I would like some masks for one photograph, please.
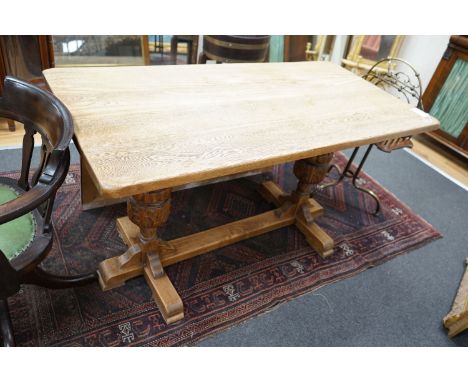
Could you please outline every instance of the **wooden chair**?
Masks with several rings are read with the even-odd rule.
[[[214,60],[218,63],[234,63],[257,62],[265,62],[268,58],[269,45],[271,36],[267,35],[248,35],[244,36],[240,35],[203,35],[203,51],[200,56],[198,63],[205,64],[207,60]]]
[[[73,134],[73,125],[71,116],[63,104],[51,94],[29,83],[9,76],[5,78],[3,95],[0,99],[0,117],[8,118],[23,123],[25,130],[23,144],[21,172],[17,182],[9,178],[0,177],[0,326],[3,346],[13,346],[14,342],[7,302],[7,298],[18,292],[21,284],[32,284],[53,288],[63,288],[83,285],[96,280],[95,272],[86,275],[68,276],[56,276],[43,271],[39,266],[52,247],[53,235],[51,216],[55,195],[67,174],[70,162],[69,144]],[[42,138],[40,165],[30,177],[31,160],[34,147],[34,136],[37,132]]]
[[[423,110],[422,97],[422,86],[419,73],[407,62],[401,59],[395,58],[388,58],[379,61],[373,65],[363,77],[365,79],[409,103],[413,103],[415,107]],[[377,195],[373,191],[361,186],[359,175],[374,145],[371,143],[367,148],[360,162],[355,170],[351,170],[351,166],[360,148],[356,147],[350,157],[343,171],[335,163],[330,166],[329,171],[335,169],[339,174],[338,180],[323,185],[319,185],[319,189],[324,189],[338,184],[346,177],[352,178],[352,185],[358,190],[366,193],[372,197],[376,203],[376,207],[373,213],[376,215],[380,210],[380,201]],[[397,149],[412,147],[411,136],[387,140],[376,144],[375,145],[379,150],[389,153]]]

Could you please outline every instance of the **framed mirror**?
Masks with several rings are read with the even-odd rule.
[[[114,35],[69,35],[63,36],[53,35],[53,48],[56,67],[77,66],[103,66],[126,65],[149,65],[148,36]]]

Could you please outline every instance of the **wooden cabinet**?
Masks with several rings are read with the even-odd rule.
[[[432,137],[468,159],[468,40],[468,36],[451,36],[449,44],[423,96],[423,101],[424,109],[432,115],[440,120],[441,124],[441,129],[434,132],[427,133]]]
[[[284,62],[288,62],[305,61],[306,59],[306,55],[307,43],[312,41],[312,36],[308,35],[284,35]]]
[[[3,83],[6,75],[11,75],[35,84],[44,89],[48,89],[46,82],[42,74],[43,70],[54,66],[53,57],[53,52],[51,42],[51,36],[13,35],[0,35],[0,97],[3,91]],[[15,131],[15,123],[11,120],[7,120],[10,131]]]

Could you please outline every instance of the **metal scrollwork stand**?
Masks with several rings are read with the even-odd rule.
[[[371,69],[362,78],[390,92],[396,92],[395,95],[401,97],[409,103],[416,101],[416,107],[423,110],[422,99],[422,86],[419,73],[406,61],[396,58],[388,58],[380,61],[373,65]],[[332,164],[327,171],[329,172],[335,169],[339,174],[338,180],[318,186],[322,190],[337,185],[346,177],[351,178],[354,188],[371,196],[376,201],[376,206],[373,215],[379,214],[380,208],[380,200],[375,192],[360,185],[359,175],[369,155],[374,144],[370,144],[367,148],[363,156],[356,169],[352,171],[351,166],[358,152],[361,147],[356,147],[350,157],[343,171],[336,164]],[[389,153],[394,150],[407,147],[412,148],[411,136],[405,137],[391,139],[375,144],[376,147],[382,151]],[[413,80],[407,72],[393,70],[398,66],[402,66],[413,75],[415,80]],[[383,71],[375,71],[376,67],[387,69]],[[413,81],[417,82],[414,85]]]

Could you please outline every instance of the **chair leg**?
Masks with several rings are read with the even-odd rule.
[[[7,347],[15,346],[12,327],[11,320],[7,303],[7,301],[2,299],[0,302],[0,331],[2,339],[2,346]]]
[[[15,121],[9,119],[7,120],[9,131],[14,132],[16,130]]]
[[[375,215],[377,215],[380,210],[380,201],[377,195],[373,191],[363,187],[359,186],[356,182],[362,169],[373,146],[373,144],[370,144],[367,149],[358,167],[354,173],[353,172],[352,182],[353,186],[358,190],[363,192],[369,195],[374,199],[376,203],[376,207],[373,213]]]
[[[172,64],[176,64],[177,62],[177,57],[178,41],[176,36],[173,36],[171,39],[171,50],[170,48],[171,60]]]
[[[36,267],[34,271],[25,276],[25,278],[22,282],[29,284],[32,284],[44,287],[53,289],[57,289],[75,287],[83,286],[98,280],[96,272],[85,274],[78,275],[74,276],[63,276],[51,274],[45,271],[38,267]]]
[[[198,63],[199,64],[206,64],[208,58],[202,51],[199,56]]]

